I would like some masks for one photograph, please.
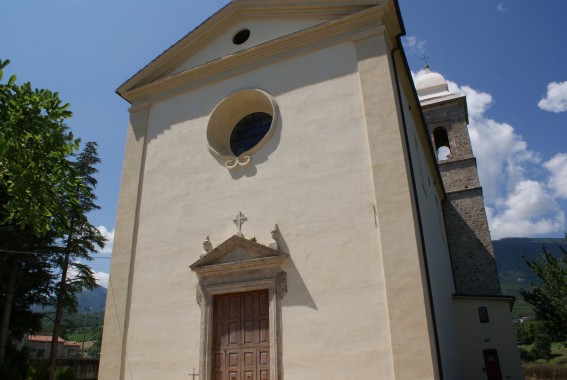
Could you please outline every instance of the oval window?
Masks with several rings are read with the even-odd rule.
[[[233,154],[237,157],[257,145],[269,131],[272,123],[273,117],[267,113],[261,112],[255,112],[244,117],[237,123],[232,132],[230,138],[230,148]]]
[[[275,100],[270,94],[258,89],[243,89],[232,94],[225,98],[213,109],[207,125],[206,135],[209,152],[218,159],[224,161],[224,166],[230,170],[248,165],[251,161],[251,156],[265,144],[275,132],[279,125],[279,111]]]
[[[240,45],[247,41],[250,36],[250,30],[248,29],[242,29],[234,35],[232,40],[234,44],[239,45]]]

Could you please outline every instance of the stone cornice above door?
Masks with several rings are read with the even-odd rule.
[[[272,268],[281,266],[289,259],[290,255],[236,235],[234,235],[193,263],[190,268],[200,276],[215,275],[226,273],[240,272],[250,270]]]

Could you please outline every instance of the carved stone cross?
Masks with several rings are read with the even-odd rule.
[[[242,237],[243,237],[243,235],[241,231],[242,227],[242,225],[246,220],[247,222],[247,218],[240,210],[239,212],[233,220],[233,221],[237,227],[238,231],[236,235]]]
[[[195,373],[195,369],[193,367],[192,371],[193,372],[188,375],[192,377],[192,380],[195,380],[195,377],[197,377],[200,375],[197,373]]]

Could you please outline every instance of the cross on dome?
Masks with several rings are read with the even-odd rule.
[[[429,66],[427,62],[427,59],[431,58],[430,57],[425,55],[424,53],[423,56],[423,57],[419,59],[422,60],[423,60],[425,64],[424,69],[429,69]]]

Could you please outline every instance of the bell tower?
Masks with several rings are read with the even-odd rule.
[[[426,66],[426,74],[416,81],[416,87],[429,133],[437,158],[439,168],[447,196],[443,206],[456,290],[457,294],[468,295],[501,295],[500,287],[493,248],[485,210],[482,188],[479,181],[476,160],[473,152],[467,127],[468,121],[466,96],[449,92],[447,82],[440,74],[433,72]]]

